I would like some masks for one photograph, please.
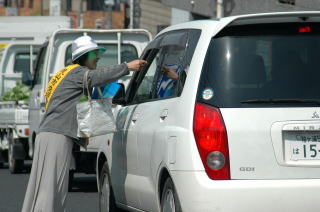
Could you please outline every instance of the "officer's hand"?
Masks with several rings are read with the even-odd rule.
[[[138,71],[142,69],[147,63],[147,61],[143,60],[135,60],[127,63],[128,68],[132,71]]]

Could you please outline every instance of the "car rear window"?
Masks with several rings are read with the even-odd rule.
[[[306,102],[305,106],[311,106],[318,103],[316,101],[320,100],[320,27],[320,23],[282,23],[280,24],[267,24],[234,26],[227,28],[221,32],[211,40],[204,63],[197,96],[198,100],[218,107],[276,107],[281,106],[281,102],[291,106],[301,105],[300,100],[316,100]],[[281,101],[277,102],[268,100],[296,100],[294,101]]]

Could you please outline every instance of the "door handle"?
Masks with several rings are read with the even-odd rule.
[[[161,120],[165,120],[167,118],[168,114],[168,109],[165,109],[161,112],[160,117]]]
[[[139,113],[135,113],[132,118],[132,122],[135,123],[136,123],[137,119],[138,121]]]

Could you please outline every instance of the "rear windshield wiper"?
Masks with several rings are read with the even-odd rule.
[[[241,101],[242,104],[265,104],[263,103],[272,104],[289,104],[293,103],[306,104],[315,104],[320,105],[320,100],[312,99],[253,99],[251,100]]]

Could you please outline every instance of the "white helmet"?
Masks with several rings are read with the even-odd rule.
[[[104,51],[105,51],[105,49],[101,47],[98,47],[97,43],[89,36],[85,35],[83,36],[82,36],[73,41],[72,46],[72,61],[74,61],[80,57],[81,56],[88,52],[99,49],[99,50]]]

